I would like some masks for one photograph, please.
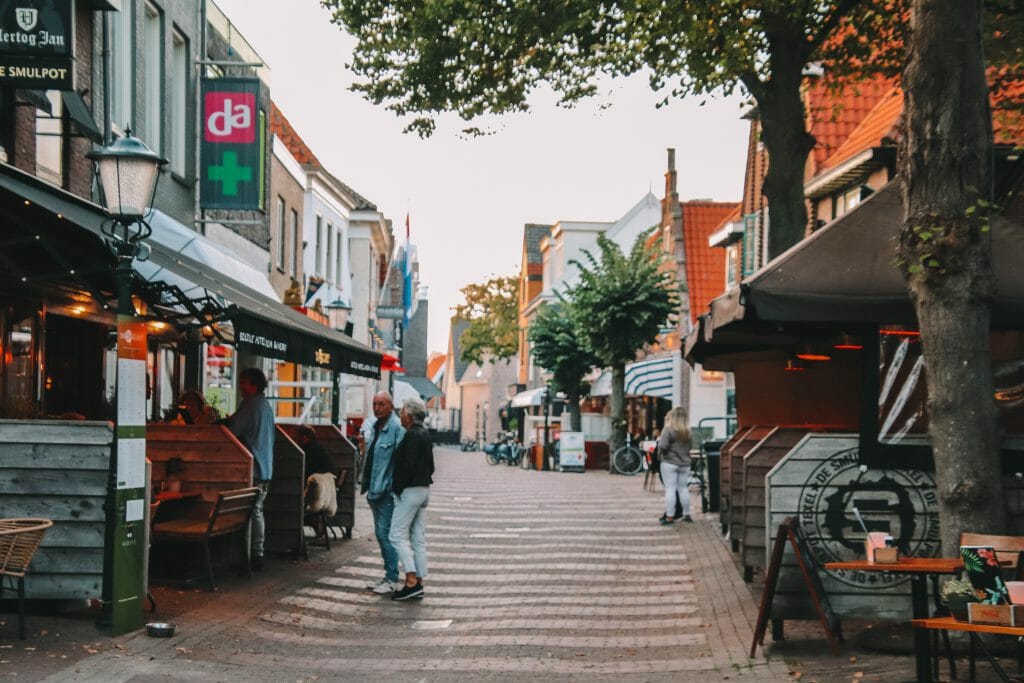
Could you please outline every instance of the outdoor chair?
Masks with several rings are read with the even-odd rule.
[[[315,534],[314,541],[310,544],[315,544],[322,538],[326,550],[330,550],[330,546],[329,535],[334,535],[335,539],[338,537],[331,524],[332,518],[327,515],[326,510],[323,509],[316,512],[306,514],[304,520],[304,524],[313,528]],[[348,468],[343,468],[338,471],[335,480],[335,491],[336,501],[340,502],[342,498],[342,488],[347,478],[349,472]]]
[[[19,636],[22,640],[26,639],[26,631],[24,615],[24,600],[25,596],[24,579],[30,563],[45,533],[53,524],[52,520],[35,518],[9,518],[0,520],[0,599],[6,583],[10,584],[6,587],[17,592],[19,623]]]

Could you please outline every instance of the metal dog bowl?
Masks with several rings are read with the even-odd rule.
[[[146,625],[147,633],[150,637],[165,638],[173,636],[175,631],[175,625],[173,624],[160,622],[151,622]]]

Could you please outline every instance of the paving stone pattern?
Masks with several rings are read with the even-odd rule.
[[[663,528],[657,525],[661,496],[643,492],[641,479],[590,472],[583,474],[536,472],[486,464],[482,455],[437,449],[438,470],[430,501],[427,533],[431,567],[424,600],[400,604],[365,591],[365,584],[383,575],[365,504],[360,502],[355,538],[331,549],[332,562],[320,576],[266,581],[256,590],[229,595],[239,583],[224,589],[225,596],[179,619],[179,635],[168,641],[137,636],[126,640],[123,649],[96,655],[49,679],[53,681],[104,681],[523,680],[550,679],[666,681],[793,680],[785,662],[746,658],[757,608],[710,519]]]

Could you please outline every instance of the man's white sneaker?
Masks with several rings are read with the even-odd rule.
[[[386,579],[383,579],[372,589],[375,594],[383,595],[393,593],[396,589],[396,582],[393,582]]]
[[[390,586],[392,582],[388,581],[385,577],[375,581],[368,582],[365,587],[367,590],[374,591],[381,586],[384,585]]]

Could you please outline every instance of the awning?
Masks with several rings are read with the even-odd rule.
[[[250,277],[256,270],[164,214],[153,212],[154,235],[146,242],[152,248],[149,261],[136,262],[136,273],[142,282],[175,284],[189,299],[197,299],[208,294],[226,308],[228,318],[233,322],[236,347],[264,356],[366,377],[379,378],[381,356],[339,332],[316,322],[277,301],[273,290]],[[0,189],[7,191],[60,217],[61,224],[70,232],[77,226],[103,240],[101,227],[110,221],[99,206],[5,164],[0,164]]]
[[[413,391],[425,402],[443,395],[440,389],[435,385],[426,377],[412,376],[401,376],[395,378],[395,383],[407,385]],[[396,399],[398,395],[398,390],[396,385]]]
[[[694,361],[735,352],[765,350],[793,344],[801,337],[801,328],[850,325],[916,324],[916,316],[905,282],[895,262],[895,239],[902,227],[903,213],[898,181],[893,181],[850,211],[775,258],[740,284],[714,300],[685,342],[686,359]],[[997,283],[995,298],[991,306],[993,328],[1019,329],[1024,316],[1024,278],[1020,277],[1020,264],[1024,262],[1024,227],[996,216],[991,229],[993,267]]]
[[[592,397],[603,397],[611,395],[611,373],[604,369],[591,384],[588,395]]]
[[[400,365],[400,361],[398,357],[384,352],[382,355],[380,366],[382,371],[395,372],[404,372],[404,369]]]
[[[521,392],[515,395],[511,401],[512,408],[522,408],[542,405],[544,389],[546,388],[542,387]]]
[[[674,380],[673,371],[673,359],[671,355],[647,359],[626,365],[625,394],[635,396],[652,396],[671,400],[673,395]]]
[[[894,181],[867,199],[853,210],[824,227],[771,261],[736,288],[711,302],[710,312],[714,330],[736,320],[856,323],[916,323],[916,317],[905,282],[895,262],[894,241],[902,226],[903,212],[898,181]],[[996,216],[991,229],[993,266],[997,281],[997,293],[992,308],[993,327],[1018,326],[1024,318],[1024,278],[1020,277],[1020,264],[1024,262],[1024,228]]]

